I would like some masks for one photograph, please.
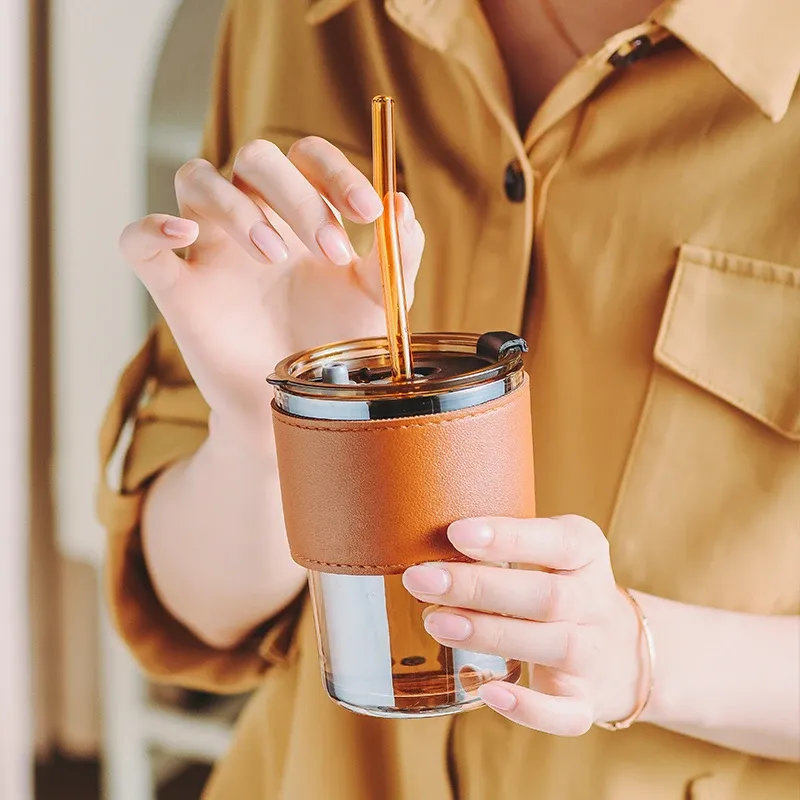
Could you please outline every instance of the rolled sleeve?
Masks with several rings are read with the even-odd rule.
[[[145,495],[154,478],[169,465],[195,454],[208,433],[208,408],[190,377],[168,328],[160,321],[122,375],[101,431],[100,452],[103,474],[98,494],[98,515],[108,534],[104,577],[107,600],[114,625],[147,675],[156,680],[219,693],[238,693],[255,687],[271,665],[284,664],[293,657],[296,626],[304,600],[302,596],[233,649],[217,650],[202,642],[168,612],[156,595],[144,557],[139,526]],[[121,445],[124,430],[132,424],[132,432],[123,463],[121,481],[114,487],[108,475],[110,461]]]

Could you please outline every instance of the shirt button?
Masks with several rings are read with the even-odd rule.
[[[520,165],[518,161],[514,160],[506,167],[504,178],[504,187],[506,195],[509,201],[517,203],[524,201],[525,195],[525,178]]]
[[[650,54],[653,48],[652,40],[646,36],[638,36],[621,47],[609,57],[608,62],[615,68],[626,67],[644,58]]]

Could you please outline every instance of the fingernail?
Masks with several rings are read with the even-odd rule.
[[[398,198],[399,209],[398,210],[401,220],[401,224],[408,233],[413,232],[415,220],[415,215],[413,207],[408,197],[403,193],[399,193]]]
[[[411,566],[404,572],[402,580],[405,587],[409,590],[420,594],[433,595],[443,594],[450,588],[451,582],[450,572],[438,567],[427,565]]]
[[[423,624],[428,633],[435,637],[458,641],[466,640],[472,633],[473,628],[471,622],[467,618],[451,613],[439,611],[435,611],[427,615],[424,619]]]
[[[324,223],[317,232],[316,239],[321,249],[331,262],[340,266],[344,266],[348,265],[352,262],[354,255],[346,235],[337,227],[331,223]]]
[[[249,234],[252,241],[268,260],[275,264],[287,261],[289,254],[288,249],[279,234],[272,229],[267,223],[260,221],[254,224],[251,228]]]
[[[373,221],[383,212],[383,206],[381,200],[373,189],[365,186],[360,186],[352,189],[347,193],[346,198],[347,202],[355,212],[367,221]]]
[[[454,546],[463,551],[468,550],[476,551],[486,549],[494,540],[494,532],[490,526],[484,522],[473,520],[460,520],[451,524],[448,529],[448,537]]]
[[[478,690],[478,696],[490,707],[500,711],[507,712],[513,710],[517,703],[517,699],[515,695],[503,686],[497,683],[491,683],[481,686]]]
[[[164,222],[162,226],[162,230],[165,235],[176,238],[185,238],[197,232],[197,222],[181,218],[171,218]]]

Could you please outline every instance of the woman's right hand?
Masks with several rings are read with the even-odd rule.
[[[385,327],[376,247],[366,258],[359,258],[324,198],[347,219],[364,225],[375,220],[382,211],[381,201],[366,177],[332,144],[315,136],[298,140],[285,156],[275,144],[261,140],[251,141],[237,153],[230,182],[209,163],[198,158],[179,168],[175,183],[181,218],[155,213],[127,226],[120,239],[121,250],[148,290],[172,332],[196,384],[215,416],[251,425],[268,425],[270,393],[264,380],[278,361],[290,353],[328,342],[383,334]],[[405,278],[410,302],[425,240],[408,199],[400,194],[397,200]],[[188,246],[185,259],[172,251]]]

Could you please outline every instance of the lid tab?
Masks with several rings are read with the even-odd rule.
[[[476,349],[478,355],[497,362],[508,355],[525,353],[529,350],[525,339],[505,331],[494,331],[485,333],[478,338]]]

